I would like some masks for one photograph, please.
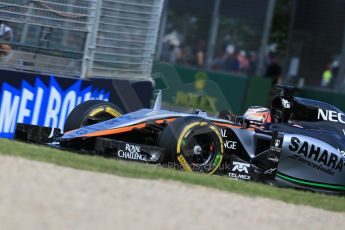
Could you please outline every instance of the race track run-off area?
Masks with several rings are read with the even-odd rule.
[[[42,229],[46,230],[53,229],[181,229],[306,229],[341,229],[345,222],[345,214],[304,206],[289,204],[264,198],[252,198],[208,188],[183,184],[183,183],[159,180],[133,179],[104,174],[72,169],[10,156],[0,156],[0,217],[1,229]]]

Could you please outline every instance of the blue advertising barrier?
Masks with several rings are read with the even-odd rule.
[[[63,129],[65,121],[69,113],[74,107],[82,102],[93,99],[109,101],[121,107],[124,111],[129,112],[144,107],[149,107],[153,92],[152,82],[148,81],[132,82],[125,80],[119,80],[97,79],[84,80],[49,76],[41,76],[28,73],[0,70],[0,137],[5,138],[12,138],[15,130],[15,126],[17,122],[58,128]]]

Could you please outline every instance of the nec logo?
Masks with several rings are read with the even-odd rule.
[[[318,109],[318,115],[317,117],[319,121],[321,119],[325,121],[337,122],[345,124],[345,114],[330,110],[326,110]]]
[[[250,164],[239,162],[233,162],[234,167],[232,169],[233,172],[237,171],[240,172],[244,172],[248,174],[249,173],[248,170],[249,166],[250,168]]]

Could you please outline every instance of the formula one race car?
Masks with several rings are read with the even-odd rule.
[[[198,111],[194,114],[179,113],[160,109],[162,97],[159,92],[153,109],[143,109],[123,115],[118,107],[108,102],[100,101],[88,101],[79,105],[71,112],[66,121],[64,134],[58,129],[21,124],[17,125],[15,138],[21,140],[37,143],[42,143],[62,149],[74,150],[78,152],[162,165],[169,167],[180,168],[189,172],[193,171],[211,174],[222,174],[237,179],[258,181],[279,186],[338,194],[345,194],[345,114],[334,106],[321,102],[292,96],[294,88],[289,86],[276,85],[282,92],[273,99],[270,109],[259,107],[250,107],[243,116],[234,116],[227,112],[222,112],[219,117],[210,117],[202,111]]]

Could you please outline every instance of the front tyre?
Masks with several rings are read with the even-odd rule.
[[[100,100],[90,100],[82,103],[76,106],[67,117],[64,127],[64,132],[66,132],[80,128],[86,126],[94,124],[115,118],[121,116],[123,113],[121,109],[117,106],[109,102]]]
[[[166,127],[161,134],[159,140],[159,146],[165,148],[165,164],[173,163],[179,165],[186,171],[193,172],[191,171],[202,172],[209,174],[213,174],[218,169],[223,157],[224,150],[222,138],[217,127],[207,120],[197,117],[182,117],[177,119]]]

